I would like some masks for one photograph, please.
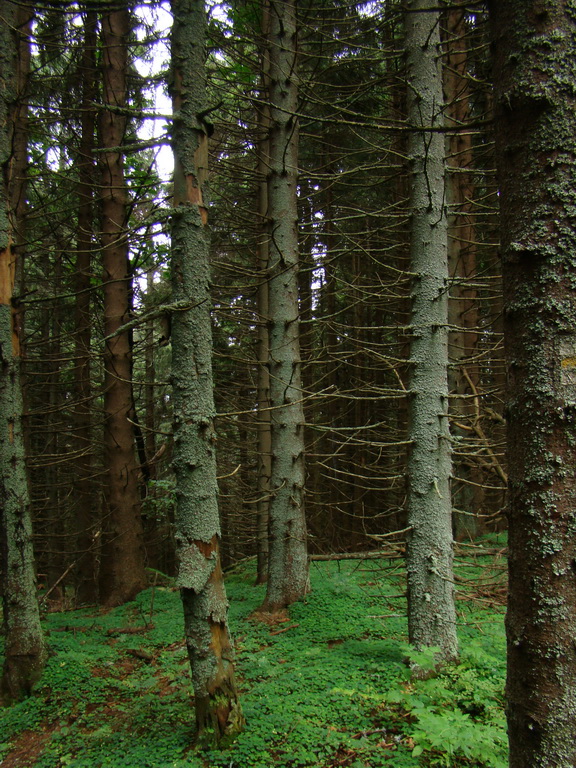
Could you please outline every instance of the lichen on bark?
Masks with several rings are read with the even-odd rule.
[[[269,356],[271,421],[270,534],[268,584],[263,610],[273,612],[281,610],[305,595],[309,589],[309,580],[304,490],[305,478],[304,416],[301,371],[299,327],[298,271],[299,259],[297,198],[298,148],[298,105],[296,11],[293,0],[271,1],[269,35],[269,91],[270,113],[268,190],[269,276],[268,306],[269,316]]]
[[[570,768],[576,764],[576,744],[573,737],[576,720],[576,586],[573,569],[576,562],[576,383],[572,371],[575,348],[576,306],[574,299],[576,276],[576,7],[562,0],[501,0],[491,3],[492,44],[494,52],[497,163],[500,193],[505,316],[505,343],[508,380],[507,403],[509,478],[509,597],[506,621],[508,649],[507,708],[511,768]]]
[[[233,649],[227,623],[227,601],[219,553],[220,529],[216,472],[212,362],[212,338],[210,312],[209,239],[207,227],[206,149],[207,141],[206,128],[199,116],[205,108],[205,8],[202,0],[173,0],[172,59],[171,89],[174,109],[173,146],[175,160],[171,256],[173,298],[180,308],[172,315],[172,370],[174,425],[174,468],[176,476],[175,536],[179,561],[178,579],[183,604],[185,632],[194,688],[198,742],[204,746],[225,745],[242,727],[243,719],[234,676]]]
[[[408,523],[410,527],[407,549],[409,639],[416,647],[439,646],[438,661],[454,661],[458,652],[452,566],[451,446],[448,423],[448,299],[447,219],[444,204],[445,182],[445,151],[443,133],[433,130],[443,125],[443,99],[440,50],[439,11],[431,9],[427,0],[413,0],[408,6],[406,17],[406,61],[408,86],[407,115],[412,128],[408,144],[411,167],[411,270],[413,274],[411,323],[409,408],[411,445],[408,469]]]
[[[11,306],[0,303],[0,494],[1,516],[0,537],[3,567],[3,613],[5,632],[5,659],[2,679],[0,685],[0,700],[6,703],[29,695],[35,683],[40,679],[46,658],[46,650],[40,622],[33,555],[31,516],[21,423],[22,405],[18,370],[19,364],[12,351],[12,329],[13,315]]]
[[[16,22],[16,4],[9,2],[0,2],[0,49],[0,163],[3,173],[0,188],[0,544],[2,548],[3,582],[3,614],[5,634],[4,666],[0,689],[0,699],[4,704],[27,696],[41,676],[46,658],[46,648],[40,622],[35,577],[30,504],[21,420],[22,416],[22,397],[20,385],[19,339],[16,327],[13,291],[16,271],[15,256],[11,246],[12,211],[8,216],[9,197],[7,185],[10,179],[13,120],[17,97],[15,88],[18,26]]]

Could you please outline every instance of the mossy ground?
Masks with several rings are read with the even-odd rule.
[[[264,588],[253,586],[254,575],[249,567],[228,576],[231,627],[236,641],[238,668],[246,728],[231,747],[221,752],[199,752],[193,745],[194,710],[178,593],[170,587],[156,587],[141,594],[135,602],[105,613],[87,609],[49,614],[44,618],[51,654],[43,681],[29,700],[0,711],[0,758],[3,768],[236,768],[269,768],[273,765],[327,768],[364,768],[426,766],[506,766],[505,726],[502,705],[505,662],[502,596],[504,585],[503,565],[493,538],[488,549],[465,547],[466,557],[457,558],[461,663],[423,681],[411,682],[408,657],[421,667],[431,663],[433,653],[415,654],[407,644],[403,570],[400,560],[354,561],[311,564],[312,593],[275,621],[253,614],[263,600]]]

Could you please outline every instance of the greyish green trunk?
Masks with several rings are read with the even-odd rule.
[[[270,317],[269,354],[272,443],[269,573],[266,599],[263,608],[270,611],[279,611],[302,597],[309,590],[309,583],[304,496],[305,473],[303,392],[301,386],[299,331],[297,185],[298,133],[297,102],[298,98],[296,26],[294,1],[276,2],[270,1],[270,67],[269,71],[270,103],[270,164],[268,184],[269,263],[269,313]]]
[[[507,366],[507,413],[509,484],[509,595],[506,621],[508,650],[507,710],[511,768],[573,768],[576,762],[576,384],[576,8],[573,2],[554,0],[537,3],[524,0],[500,0],[491,4],[496,116],[496,152],[500,191],[504,294],[505,351]]]
[[[30,507],[21,420],[22,416],[22,399],[20,385],[20,361],[17,317],[13,304],[14,279],[16,271],[15,254],[12,248],[13,212],[8,211],[8,183],[10,179],[10,170],[14,108],[16,100],[16,5],[1,1],[0,6],[0,162],[3,172],[0,200],[0,521],[0,542],[2,550],[3,592],[3,614],[5,637],[5,660],[0,689],[0,696],[3,703],[22,698],[30,693],[32,687],[40,678],[47,657],[40,621],[35,578]]]
[[[436,646],[440,647],[439,662],[456,659],[457,648],[452,565],[451,490],[451,452],[448,422],[448,326],[448,297],[447,224],[444,207],[445,175],[444,134],[430,129],[443,127],[443,99],[440,52],[439,11],[432,9],[428,0],[412,0],[405,15],[408,93],[407,99],[408,121],[416,129],[409,135],[408,150],[411,166],[411,270],[413,274],[410,358],[410,431],[411,449],[408,468],[408,521],[410,528],[407,552],[409,639],[417,648]]]
[[[3,612],[5,636],[5,659],[2,680],[0,684],[0,700],[6,703],[28,696],[32,687],[40,678],[44,665],[46,654],[40,621],[35,574],[29,497],[21,423],[22,407],[18,357],[13,354],[13,315],[11,306],[2,300],[0,304],[0,437],[0,485],[2,565],[3,569]],[[3,231],[0,237],[6,243]]]
[[[173,145],[175,159],[171,262],[173,298],[185,306],[172,315],[172,367],[174,426],[174,468],[176,475],[176,509],[175,534],[179,563],[178,581],[183,601],[186,637],[194,685],[197,727],[201,741],[218,744],[230,739],[240,730],[243,721],[234,678],[233,649],[227,625],[227,603],[219,552],[220,531],[216,469],[212,364],[211,306],[209,284],[209,236],[207,226],[206,179],[208,156],[206,126],[201,116],[206,107],[204,62],[205,30],[205,12],[202,0],[173,0],[172,63],[172,93],[174,110]]]

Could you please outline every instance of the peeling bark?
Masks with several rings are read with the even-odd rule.
[[[201,743],[222,745],[235,736],[244,724],[234,677],[233,650],[227,624],[227,602],[219,553],[220,529],[216,464],[212,364],[212,339],[210,313],[209,238],[206,206],[207,138],[205,126],[200,116],[205,108],[205,10],[202,0],[173,0],[172,63],[172,95],[174,111],[173,144],[175,158],[171,261],[173,297],[184,308],[174,313],[172,321],[172,368],[174,423],[174,468],[176,475],[176,502],[175,535],[179,565],[178,579],[184,608],[185,631],[194,687],[198,737]]]
[[[19,30],[17,5],[2,1],[0,9],[1,22],[0,67],[0,162],[3,173],[3,183],[0,187],[0,543],[2,551],[3,589],[3,615],[5,630],[5,658],[0,690],[1,700],[5,703],[26,697],[41,676],[46,658],[46,649],[41,628],[35,577],[30,504],[22,428],[22,396],[20,384],[20,350],[17,322],[17,302],[14,296],[14,283],[17,270],[16,255],[12,240],[16,211],[9,211],[9,194],[15,117],[18,113],[17,60]]]

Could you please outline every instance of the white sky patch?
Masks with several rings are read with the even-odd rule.
[[[167,92],[164,78],[159,77],[162,73],[166,74],[170,65],[170,33],[172,24],[171,3],[165,1],[155,5],[138,5],[135,9],[135,15],[143,24],[137,28],[137,37],[142,41],[153,30],[158,39],[151,46],[150,53],[146,59],[135,59],[135,65],[141,75],[152,80],[148,92],[153,101],[152,110],[159,116],[145,120],[139,132],[140,137],[145,140],[167,137],[172,110],[171,99]],[[161,146],[157,148],[156,166],[162,181],[169,181],[172,176],[174,165],[173,155],[170,146]],[[229,15],[230,5],[225,2],[215,2],[208,0],[207,9],[210,16],[225,25],[230,23]]]
[[[169,39],[172,22],[169,2],[163,2],[156,6],[136,6],[135,14],[145,26],[140,26],[137,31],[138,38],[143,40],[152,28],[158,38],[151,46],[149,58],[145,59],[135,59],[135,65],[141,75],[151,80],[147,91],[154,102],[151,110],[158,116],[144,121],[138,133],[143,140],[168,138],[169,124],[172,113],[172,106],[162,74],[168,71],[170,60],[170,43]],[[173,155],[170,146],[164,145],[156,148],[156,166],[162,181],[170,181],[174,165]]]

